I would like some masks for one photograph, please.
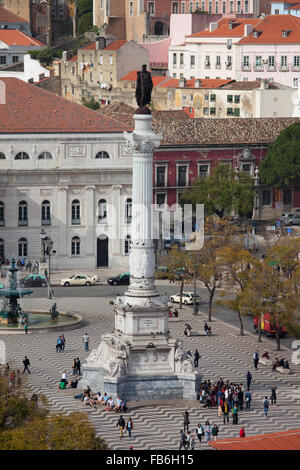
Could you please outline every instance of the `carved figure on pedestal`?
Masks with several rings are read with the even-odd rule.
[[[128,365],[128,353],[127,353],[125,345],[119,344],[118,347],[116,356],[116,360],[111,362],[109,365],[111,373],[110,374],[111,377],[118,376],[123,376],[127,375]]]
[[[175,372],[185,373],[189,373],[194,371],[194,366],[193,361],[190,355],[188,355],[185,351],[183,347],[183,342],[179,339],[175,344],[175,352],[174,356],[175,366]]]
[[[151,103],[151,95],[153,87],[153,84],[151,74],[147,69],[147,65],[142,65],[142,71],[138,71],[137,73],[136,92],[136,100],[139,107],[145,107],[146,105]]]

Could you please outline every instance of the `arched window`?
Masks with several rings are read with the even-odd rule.
[[[126,199],[125,209],[126,219],[126,223],[131,223],[132,219],[132,199],[130,198],[128,199]]]
[[[46,151],[42,152],[38,157],[38,159],[51,159],[53,158],[51,153]]]
[[[72,256],[76,256],[80,255],[80,238],[77,236],[76,236],[72,238],[71,248],[71,252]]]
[[[20,238],[18,244],[18,256],[21,257],[27,257],[28,255],[28,243],[27,239],[23,238]]]
[[[4,250],[4,240],[2,239],[0,239],[0,260],[2,260],[2,263],[5,259]]]
[[[4,226],[5,224],[5,207],[3,202],[1,200],[0,203],[0,226]]]
[[[18,225],[21,226],[27,226],[28,224],[28,205],[26,201],[21,201],[19,202],[18,211]]]
[[[0,152],[0,159],[6,159],[6,157],[4,153],[2,152]]]
[[[108,152],[104,151],[101,151],[97,153],[95,158],[97,159],[100,158],[110,158],[110,154],[109,156]]]
[[[129,254],[131,240],[131,236],[129,235],[128,234],[125,240],[125,251],[124,249],[125,255],[127,255]]]
[[[41,219],[42,225],[51,225],[51,211],[50,202],[47,200],[46,200],[42,202],[41,211]]]
[[[98,222],[101,223],[106,223],[107,221],[107,204],[105,199],[101,199],[98,203]]]
[[[15,159],[16,160],[18,160],[29,159],[29,155],[25,152],[20,152],[16,154]]]
[[[71,213],[72,219],[72,225],[80,225],[81,221],[80,220],[80,201],[78,200],[73,200],[72,203],[72,215]]]

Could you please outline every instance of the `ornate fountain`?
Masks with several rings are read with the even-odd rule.
[[[6,270],[10,272],[9,281],[9,289],[0,289],[0,297],[4,297],[2,304],[0,308],[0,322],[6,325],[16,324],[25,321],[28,316],[22,309],[17,300],[34,292],[30,290],[23,288],[18,287],[18,282],[16,274],[20,269],[16,267],[16,263],[15,259],[11,259],[11,264]]]

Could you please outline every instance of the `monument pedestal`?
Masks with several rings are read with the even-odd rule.
[[[129,258],[130,270],[130,286],[124,296],[115,299],[115,328],[113,333],[103,335],[99,347],[93,350],[83,366],[83,377],[80,385],[90,386],[93,391],[105,393],[115,398],[119,396],[127,400],[134,400],[180,398],[196,399],[202,376],[194,367],[192,358],[184,351],[182,341],[170,338],[169,328],[169,315],[168,298],[159,295],[156,289],[154,275],[155,263],[154,248],[152,238],[152,214],[153,192],[152,182],[153,172],[153,149],[159,146],[161,136],[152,132],[152,116],[148,108],[140,108],[134,116],[135,130],[130,134],[125,133],[127,152],[133,154],[133,196],[132,219],[132,240]]]

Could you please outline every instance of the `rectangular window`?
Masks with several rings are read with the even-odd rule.
[[[175,53],[173,53],[173,67],[176,67],[177,63],[177,54]]]
[[[243,66],[244,68],[248,68],[249,66],[249,56],[243,56]]]
[[[208,107],[204,107],[203,110],[203,115],[208,115],[209,113],[209,108]]]
[[[165,205],[166,201],[166,194],[164,193],[157,193],[156,196],[156,204],[159,206]]]
[[[227,108],[227,115],[229,116],[233,115],[233,108]]]
[[[129,4],[129,16],[132,17],[133,15],[133,4],[132,0]]]
[[[155,14],[155,2],[148,2],[148,11],[150,15],[150,16],[154,16]]]
[[[241,170],[246,173],[250,175],[251,173],[252,165],[250,164],[242,164],[242,166]]]
[[[216,95],[215,94],[211,94],[210,97],[210,101],[211,101],[215,102],[216,100]]]
[[[219,10],[219,4],[217,1],[215,4],[215,13],[218,14]]]
[[[240,95],[235,95],[234,98],[234,103],[238,104],[239,102],[240,104]]]
[[[113,65],[113,55],[110,55],[110,65]]]
[[[0,56],[0,63],[1,65],[5,65],[6,63],[6,56]]]
[[[229,103],[233,103],[233,95],[227,95],[227,102]]]
[[[293,85],[294,87],[298,87],[298,78],[293,78]]]
[[[205,11],[205,3],[206,2],[202,1],[201,6],[201,10],[204,11]]]
[[[230,1],[230,13],[233,13],[233,1]]]
[[[178,2],[173,2],[172,5],[172,13],[174,14],[178,14],[179,12],[179,6]]]
[[[19,56],[12,56],[12,62],[14,63],[18,63],[19,61]]]
[[[207,178],[207,177],[209,173],[209,165],[204,165],[200,164],[199,167],[199,177],[204,179]]]
[[[185,2],[182,2],[181,5],[181,13],[184,14],[186,13],[186,6]]]
[[[209,4],[208,13],[211,14],[212,12],[212,3],[210,0]]]
[[[293,60],[294,68],[299,68],[300,66],[300,56],[294,56],[294,62]],[[1,60],[1,56],[0,58]]]
[[[262,63],[262,56],[256,56],[255,61],[256,68],[257,67],[261,67]]]
[[[222,13],[226,13],[226,3],[227,2],[223,1],[222,6]]]
[[[275,56],[268,56],[268,67],[270,68],[274,68],[275,64]]]
[[[241,1],[237,1],[237,13],[241,13]]]
[[[210,108],[210,115],[216,115],[216,109],[217,108],[214,107]]]
[[[100,55],[100,65],[103,65],[103,55]]]
[[[187,172],[188,166],[186,165],[179,165],[178,168],[178,186],[186,186],[187,184]]]
[[[191,0],[189,3],[189,13],[193,13],[193,10],[194,6],[193,8],[193,3]]]
[[[190,66],[191,68],[195,68],[195,57],[196,56],[192,55],[190,57]]]
[[[264,206],[269,205],[267,206],[271,205],[271,190],[263,190],[262,195],[262,205]]]
[[[195,10],[199,10],[199,1],[196,1],[195,4]]]
[[[182,68],[184,64],[184,54],[182,53],[180,53],[180,68]]]
[[[286,68],[287,66],[287,56],[281,56],[281,66],[282,68]]]
[[[162,187],[166,187],[165,186],[166,180],[165,182],[166,176],[166,166],[157,166],[156,169],[156,186]]]
[[[239,108],[235,108],[234,111],[234,115],[239,117],[240,115],[240,109]]]
[[[250,12],[248,11],[249,9],[249,4],[248,0],[245,0],[245,13],[246,13]]]

